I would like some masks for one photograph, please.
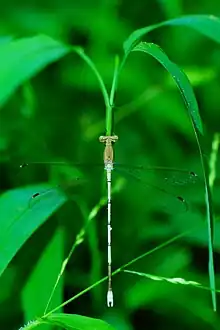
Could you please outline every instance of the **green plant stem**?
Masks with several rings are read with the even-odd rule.
[[[97,78],[103,95],[105,106],[107,108],[108,108],[110,103],[109,98],[109,96],[106,88],[102,78],[94,63],[92,61],[85,53],[83,49],[79,47],[71,47],[71,50],[75,52],[87,63],[94,73]]]
[[[84,211],[85,207],[81,205],[81,201],[77,201],[75,197],[73,201],[77,202],[85,220],[85,224],[81,229],[77,235],[75,241],[72,246],[67,257],[66,258],[63,262],[60,272],[57,277],[57,279],[52,290],[45,309],[44,314],[45,315],[46,314],[57,286],[64,272],[68,262],[70,259],[77,246],[78,246],[83,243],[87,229],[92,220],[94,219],[99,211],[103,206],[107,204],[107,199],[106,197],[102,197],[99,201],[92,209],[88,215],[88,218],[86,215]],[[123,182],[118,180],[118,184],[117,184],[113,187],[112,192],[113,195],[121,190],[123,186]],[[93,251],[93,258],[97,263],[97,258],[95,258],[97,255],[97,251]]]
[[[106,134],[107,136],[111,136],[112,132],[112,107],[110,106],[109,105],[106,109]]]
[[[115,64],[113,78],[111,90],[110,95],[110,105],[112,106],[114,105],[114,101],[115,93],[117,89],[118,80],[119,66],[119,57],[120,56],[116,55],[115,60]]]
[[[36,328],[36,327],[41,325],[44,324],[48,323],[46,322],[45,322],[42,320],[43,321],[39,320],[33,320],[35,321],[31,321],[27,323],[27,324],[20,328],[18,329],[21,330],[30,330]]]
[[[51,302],[53,296],[60,280],[64,272],[68,262],[77,246],[81,244],[83,241],[84,230],[83,228],[77,236],[75,241],[70,250],[68,255],[64,261],[63,261],[60,272],[58,275],[57,279],[54,286],[52,290],[49,298],[45,309],[44,314],[45,315],[48,309]]]
[[[214,184],[216,177],[216,168],[217,158],[220,142],[220,133],[215,133],[212,144],[212,149],[210,157],[209,167],[210,169],[209,180],[210,188],[213,189]]]
[[[118,107],[118,106],[115,107],[116,113],[115,111],[114,120],[114,124],[118,123],[132,114],[138,111],[143,111],[143,107],[141,110],[141,107],[149,102],[159,95],[160,95],[164,92],[160,87],[156,86],[152,86],[152,87],[146,89],[138,98],[127,104],[122,105]],[[101,120],[92,125],[89,126],[85,132],[86,137],[90,140],[97,136],[102,131],[103,127],[105,124],[106,118],[105,120]]]
[[[112,273],[112,276],[114,276],[123,270],[127,267],[133,264],[143,258],[159,250],[164,247],[185,236],[193,231],[199,228],[194,228],[194,229],[187,231],[172,238],[163,243],[156,247],[144,253],[137,257],[138,258],[133,259],[116,270]],[[47,317],[51,314],[55,312],[66,305],[92,289],[98,285],[102,283],[108,279],[108,276],[105,276],[105,277],[101,279],[95,283],[91,285],[73,297],[63,303],[55,308],[41,318],[45,318]]]
[[[117,88],[118,72],[119,62],[119,58],[117,55],[115,58],[115,62],[113,78],[112,85],[110,93],[109,105],[107,105],[106,110],[106,135],[112,135],[113,133],[113,110],[115,93]]]
[[[85,224],[77,235],[75,241],[72,246],[65,260],[64,260],[59,274],[52,290],[45,309],[44,314],[45,315],[46,314],[50,304],[55,291],[60,280],[66,268],[67,264],[76,248],[78,246],[83,243],[86,231],[90,223],[95,217],[102,206],[106,204],[107,201],[106,198],[101,198],[100,201],[96,205],[91,211],[88,216]],[[83,208],[79,206],[82,212]],[[85,214],[83,214],[84,219],[85,218]],[[79,200],[78,203],[79,205]]]

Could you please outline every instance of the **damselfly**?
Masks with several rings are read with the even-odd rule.
[[[113,144],[118,140],[118,136],[114,136],[100,136],[99,141],[105,145],[104,152],[104,168],[106,172],[107,190],[107,212],[108,258],[108,280],[107,303],[109,307],[113,306],[112,274],[112,262],[111,239],[112,228],[111,223],[111,192],[112,170],[116,170],[121,174],[133,179],[139,182],[145,186],[156,191],[159,196],[156,203],[161,204],[162,201],[166,201],[166,209],[170,204],[170,208],[175,210],[175,212],[186,212],[189,208],[188,201],[182,196],[168,190],[169,186],[179,186],[180,190],[182,186],[193,185],[199,180],[197,174],[191,171],[183,170],[178,170],[173,168],[157,167],[130,166],[114,163]],[[28,164],[26,162],[19,167],[23,168],[31,164],[47,164],[44,162],[33,162]],[[43,197],[44,193],[36,192],[32,197],[32,199]],[[60,162],[53,162],[49,165],[70,165],[70,163]],[[156,179],[157,184],[152,184],[150,180],[152,176]],[[71,163],[71,165],[78,167],[85,165]],[[103,167],[103,163],[93,165],[94,166]]]

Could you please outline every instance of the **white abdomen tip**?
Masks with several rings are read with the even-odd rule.
[[[113,307],[113,294],[112,290],[109,290],[107,294],[107,306],[109,307]]]

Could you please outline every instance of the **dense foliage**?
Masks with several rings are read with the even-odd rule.
[[[106,108],[97,78],[86,62],[80,48],[71,48],[67,45],[82,47],[98,70],[110,94],[117,55],[122,59],[124,42],[134,30],[183,15],[208,14],[219,16],[220,5],[218,1],[207,2],[151,1],[136,3],[121,1],[41,1],[35,2],[23,0],[6,2],[1,10],[0,37],[0,163],[1,185],[0,208],[0,329],[16,329],[30,321],[42,316],[61,268],[66,267],[48,307],[48,312],[65,301],[85,290],[81,295],[43,320],[49,324],[39,325],[39,329],[54,329],[62,326],[68,329],[141,329],[219,329],[218,300],[217,294],[217,312],[213,311],[215,296],[210,294],[210,234],[207,229],[207,199],[205,203],[204,174],[192,119],[201,136],[200,115],[204,131],[201,141],[214,181],[211,185],[215,218],[214,254],[216,289],[220,288],[219,266],[220,230],[219,224],[220,164],[218,155],[220,111],[220,56],[219,39],[220,23],[216,17],[209,23],[194,21],[195,26],[179,24],[167,24],[143,36],[142,40],[159,45],[166,53],[164,57],[160,48],[145,44],[138,45],[151,56],[137,50],[130,54],[120,74],[113,109],[113,131],[119,138],[114,147],[116,164],[112,176],[112,263],[115,270],[149,251],[154,250],[128,267],[113,276],[114,308],[106,307],[107,281],[97,282],[107,275],[107,213],[105,173],[103,169],[103,146],[98,137],[106,134]],[[199,114],[190,110],[195,108],[184,97],[192,92],[178,68],[185,72],[193,88],[199,107]],[[172,171],[142,171],[136,165],[176,168]],[[67,267],[63,262],[72,248]],[[34,164],[18,167],[33,162],[48,162],[51,164]],[[69,165],[55,165],[50,162],[65,162]],[[70,319],[60,312],[73,314]],[[93,284],[91,291],[85,289]],[[169,244],[160,245],[170,240]]]

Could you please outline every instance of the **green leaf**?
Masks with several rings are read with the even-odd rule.
[[[102,78],[92,60],[86,55],[81,47],[73,47],[55,40],[45,35],[39,35],[34,37],[15,40],[10,42],[9,38],[3,38],[2,45],[0,39],[0,87],[1,85],[0,94],[0,107],[2,107],[17,87],[35,75],[49,64],[61,58],[65,55],[71,52],[75,52],[86,62],[97,78],[104,100],[106,107],[109,107],[109,97]]]
[[[166,21],[153,25],[142,28],[134,31],[127,39],[124,43],[123,46],[125,54],[129,53],[132,47],[139,42],[142,37],[146,34],[155,29],[165,26],[184,26],[192,28],[197,31],[206,36],[219,43],[220,43],[220,18],[210,15],[190,15],[188,16],[184,16]]]
[[[42,320],[46,321],[51,324],[61,326],[65,329],[82,330],[114,330],[114,328],[102,320],[92,318],[74,314],[66,314],[59,313],[55,314],[51,314]]]
[[[172,62],[160,47],[154,44],[150,43],[145,43],[141,42],[141,43],[134,47],[133,50],[131,47],[130,51],[140,51],[148,54],[152,56],[160,62],[166,69],[170,73],[177,85],[179,89],[189,114],[191,120],[199,150],[201,163],[203,171],[204,184],[205,188],[205,198],[207,215],[206,220],[207,218],[208,243],[209,249],[209,275],[210,285],[212,296],[213,308],[216,312],[216,304],[215,281],[214,263],[213,256],[214,219],[213,215],[212,200],[211,192],[209,186],[209,170],[206,155],[203,149],[203,131],[202,122],[200,116],[196,99],[194,95],[193,90],[187,77],[183,72],[183,71],[179,69],[177,65]]]
[[[67,199],[65,195],[59,190],[54,190],[53,193],[42,201],[37,202],[30,206],[29,205],[31,197],[34,193],[47,190],[51,187],[48,185],[35,185],[37,186],[26,187],[8,191],[0,196],[0,215],[1,213],[0,224],[1,231],[0,234],[0,275],[1,275],[11,260],[20,248],[25,242],[37,229],[41,225],[45,222],[48,217],[60,207],[62,206]]]
[[[36,315],[41,316],[44,312],[49,297],[57,278],[57,274],[58,274],[62,265],[63,257],[63,246],[64,242],[63,231],[61,228],[58,228],[45,250],[44,250],[31,275],[26,285],[23,290],[22,295],[23,309],[25,313],[25,320],[27,321],[33,319]],[[62,300],[62,280],[61,280],[53,296],[51,307],[53,308],[61,304]],[[50,328],[47,324],[47,328]]]
[[[0,46],[4,44],[9,43],[11,40],[12,42],[13,37],[12,39],[12,36],[1,36],[0,39]]]
[[[49,64],[61,58],[70,51],[69,47],[44,35],[40,35],[34,37],[21,39],[6,43],[0,46],[0,108],[6,102],[9,97],[16,89],[20,85],[33,76]]]
[[[177,85],[182,96],[190,117],[202,136],[203,134],[203,128],[201,118],[199,112],[198,105],[192,88],[188,78],[185,74],[176,64],[172,62],[161,48],[157,45],[150,43],[141,42],[131,50],[136,51],[144,52],[152,56],[163,65],[165,69],[169,72]]]

